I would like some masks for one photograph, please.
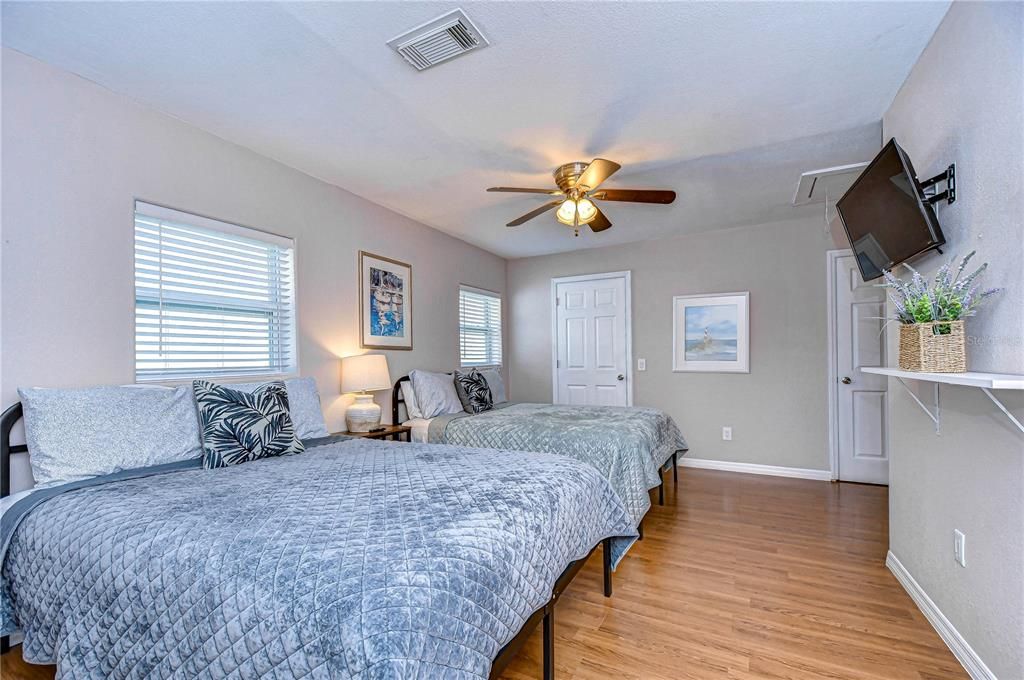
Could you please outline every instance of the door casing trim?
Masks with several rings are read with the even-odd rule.
[[[551,278],[551,290],[549,302],[551,311],[551,342],[552,350],[551,363],[552,385],[552,403],[558,403],[558,370],[557,366],[558,350],[558,326],[557,317],[558,309],[556,301],[558,284],[602,279],[623,278],[625,283],[625,346],[626,357],[627,405],[632,407],[634,403],[632,339],[631,278],[631,269],[622,271],[586,274],[573,276],[555,277]]]
[[[826,270],[827,324],[827,386],[828,420],[827,426],[828,436],[829,462],[831,481],[839,481],[838,409],[838,377],[837,368],[838,356],[837,335],[835,275],[839,258],[854,255],[850,249],[835,249],[826,252],[827,263]]]

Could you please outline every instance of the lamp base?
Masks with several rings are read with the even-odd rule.
[[[379,405],[374,403],[372,394],[355,394],[355,404],[350,405],[346,411],[346,423],[349,432],[367,432],[379,426],[381,418],[381,409]]]

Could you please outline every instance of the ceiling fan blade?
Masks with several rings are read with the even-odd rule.
[[[505,226],[512,227],[518,226],[558,206],[563,202],[559,199],[545,204],[538,208],[525,214],[509,223]]]
[[[615,162],[604,159],[597,158],[591,162],[577,180],[575,184],[576,188],[583,192],[589,192],[596,188],[613,174],[620,169],[621,166]]]
[[[520,188],[516,187],[492,187],[487,189],[488,192],[499,192],[522,193],[544,194],[551,195],[562,195],[561,191],[557,189]]]
[[[593,232],[600,232],[610,228],[612,224],[598,207],[595,204],[596,216],[588,225]]]
[[[645,203],[668,204],[673,203],[676,197],[676,192],[668,190],[619,189],[607,189],[592,193],[591,198],[601,200]]]

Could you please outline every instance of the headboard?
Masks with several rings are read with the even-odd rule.
[[[0,414],[0,498],[10,496],[11,474],[11,467],[10,456],[14,453],[28,452],[27,444],[11,445],[10,437],[14,424],[23,417],[23,407],[19,401]]]
[[[392,415],[391,424],[396,425],[400,425],[403,421],[399,419],[399,404],[405,404],[404,396],[401,389],[401,383],[410,381],[409,375],[406,375],[399,378],[395,383],[393,387],[391,407],[392,409]],[[406,408],[407,414],[408,417],[408,408]]]

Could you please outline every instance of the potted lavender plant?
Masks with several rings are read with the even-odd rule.
[[[966,266],[975,253],[973,251],[962,259],[954,272],[953,261],[942,266],[931,283],[909,265],[903,264],[913,273],[910,282],[901,281],[888,271],[884,273],[886,287],[890,288],[889,297],[895,308],[895,320],[900,323],[899,349],[899,367],[904,370],[927,372],[966,372],[966,342],[964,318],[975,315],[977,306],[1001,289],[978,289],[977,280],[987,267],[986,262],[968,276],[960,278]]]

